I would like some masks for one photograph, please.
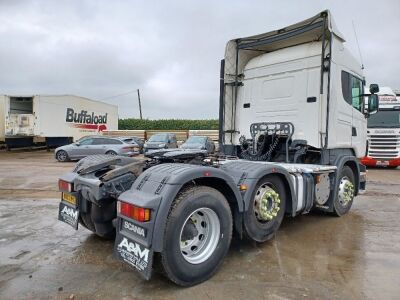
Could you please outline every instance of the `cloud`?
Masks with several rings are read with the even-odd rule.
[[[400,88],[396,65],[400,58],[398,49],[400,37],[396,32],[400,25],[400,3],[396,1],[300,1],[203,1],[199,2],[185,1],[94,1],[0,1],[0,15],[2,22],[0,29],[0,80],[2,89],[0,93],[17,94],[76,94],[118,105],[121,117],[135,117],[139,116],[136,93],[114,98],[108,97],[137,89],[141,90],[144,116],[150,118],[217,118],[219,93],[219,64],[224,52],[225,43],[232,38],[250,35],[277,29],[309,17],[326,8],[331,9],[338,26],[348,41],[347,46],[359,57],[351,21],[355,22],[368,81]]]

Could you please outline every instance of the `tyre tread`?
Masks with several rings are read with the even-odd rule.
[[[225,198],[223,204],[227,210],[230,214],[232,221],[233,221],[232,217],[232,213],[228,202],[225,197],[217,190],[213,188],[206,186],[198,186],[190,185],[181,190],[178,195],[173,202],[168,213],[166,224],[168,224],[171,217],[172,212],[175,210],[182,200],[186,198],[189,194],[194,194],[203,190],[211,190],[220,194]],[[164,256],[162,251],[160,254],[160,265],[161,265],[160,269],[163,275],[167,277],[171,281],[177,285],[182,286],[190,286],[201,283],[211,277],[218,271],[219,267],[222,263],[223,259],[219,262],[216,268],[204,278],[194,282],[195,283],[182,281],[175,277],[172,271],[165,267],[167,266],[165,254]],[[165,242],[167,226],[165,226],[164,239],[163,243],[165,246]],[[232,227],[230,233],[228,237],[230,241],[232,237]]]
[[[335,203],[336,202],[338,201],[338,191],[336,191],[335,197],[336,197],[333,201],[333,210],[330,214],[336,217],[340,217],[348,213],[348,212],[351,208],[354,201],[354,197],[348,208],[344,211],[340,211],[336,208]],[[344,165],[341,171],[339,178],[340,181],[342,174],[346,172],[347,171],[351,173],[352,175],[353,184],[355,184],[355,176],[353,171],[348,165]]]

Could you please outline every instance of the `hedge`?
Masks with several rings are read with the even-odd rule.
[[[122,130],[218,130],[218,125],[219,123],[217,119],[201,120],[175,119],[162,119],[158,120],[140,119],[136,119],[131,118],[127,119],[119,119],[119,129]]]

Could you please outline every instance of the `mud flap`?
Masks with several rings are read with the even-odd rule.
[[[60,202],[59,207],[58,220],[59,220],[71,226],[76,230],[78,229],[79,210],[63,202]]]
[[[359,187],[358,194],[360,194],[364,193],[366,188],[367,174],[366,167],[364,165],[360,164],[359,165],[360,172],[359,177]]]
[[[145,247],[139,243],[127,237],[120,233],[117,234],[114,246],[114,254],[117,259],[122,261],[126,263],[130,266],[136,269],[143,278],[147,280],[151,279],[152,270],[153,254],[153,250]]]

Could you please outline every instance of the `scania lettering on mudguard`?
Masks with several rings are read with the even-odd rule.
[[[126,220],[123,220],[121,221],[122,225],[122,230],[126,230],[132,233],[141,237],[146,238],[147,234],[147,230]]]
[[[59,210],[58,219],[59,220],[73,227],[73,228],[77,230],[78,229],[78,225],[79,211],[76,209],[68,205],[63,202],[60,202],[59,206]]]
[[[150,279],[151,275],[152,267],[153,251],[143,246],[137,242],[130,239],[119,233],[118,232],[115,242],[114,249],[114,253],[116,257],[120,260],[125,262],[132,267],[134,267],[146,280]]]

